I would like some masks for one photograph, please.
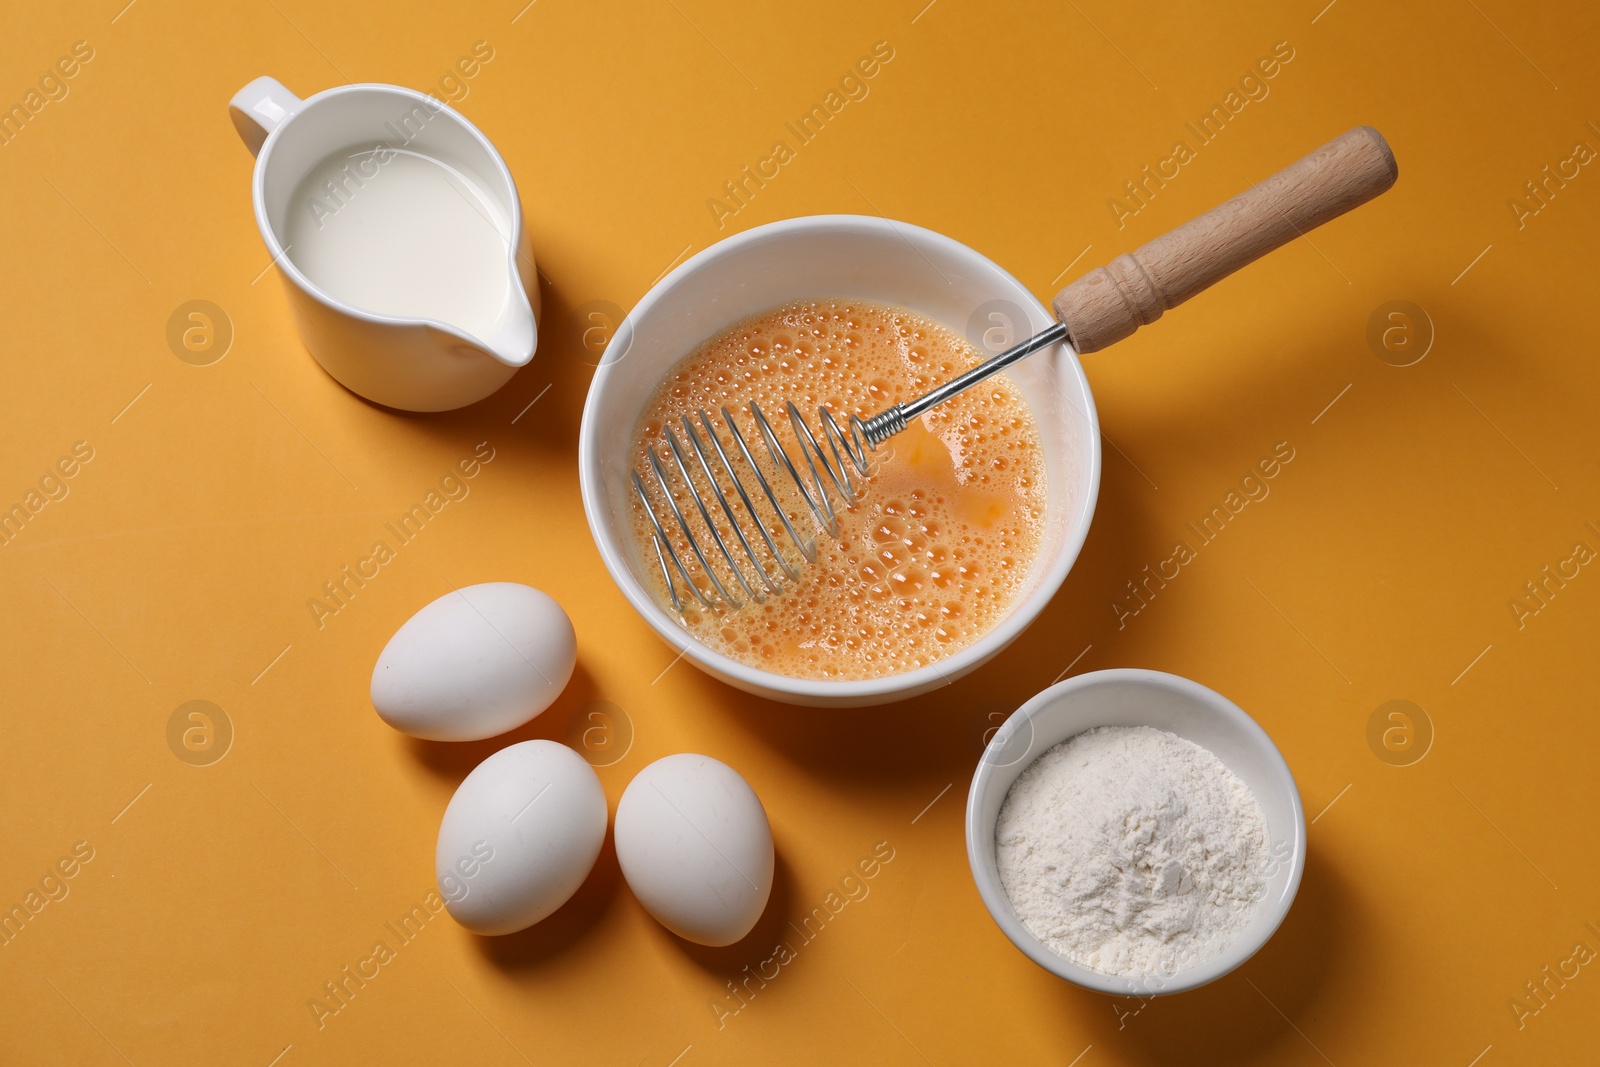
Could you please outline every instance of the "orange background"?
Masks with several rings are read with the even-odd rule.
[[[826,3],[781,11],[688,0],[345,4],[99,2],[13,6],[0,19],[0,102],[15,103],[80,39],[95,55],[0,153],[0,299],[9,340],[0,403],[0,504],[18,503],[79,440],[94,456],[0,553],[7,708],[0,757],[0,906],[13,907],[80,841],[94,855],[0,952],[0,1058],[8,1063],[139,1064],[962,1062],[1554,1063],[1594,1055],[1600,974],[1584,965],[1519,1022],[1510,1001],[1598,934],[1595,705],[1600,579],[1585,565],[1520,626],[1509,602],[1581,542],[1600,548],[1600,436],[1591,321],[1600,178],[1585,166],[1520,226],[1507,201],[1581,142],[1598,149],[1594,5],[1474,2],[1199,5]],[[1403,174],[1393,192],[1232,279],[1115,349],[1086,359],[1109,445],[1096,525],[1063,592],[1023,639],[981,672],[927,698],[876,710],[825,713],[754,701],[678,662],[614,591],[589,540],[575,476],[576,431],[591,367],[573,310],[594,300],[629,308],[672,263],[738,229],[807,212],[882,213],[947,233],[1004,263],[1046,300],[1058,285],[1200,212],[1358,122],[1387,134]],[[1142,1005],[1076,990],[1013,950],[983,910],[966,869],[961,805],[985,729],[1070,666],[1164,668],[1214,686],[1256,716],[1284,750],[1313,821],[1301,896],[1277,937],[1245,967],[1203,991]],[[521,936],[481,940],[439,916],[319,1029],[307,1004],[430,891],[437,821],[457,781],[505,740],[457,746],[409,741],[381,724],[366,699],[371,663],[402,620],[450,587],[491,580],[527,581],[560,599],[577,625],[581,666],[565,696],[515,737],[573,738],[601,699],[632,748],[599,772],[613,805],[634,771],[671,751],[705,751],[746,774],[770,811],[780,862],[769,912],[745,943],[714,951],[676,941],[635,904],[608,845],[586,886],[558,915]],[[454,414],[410,417],[373,408],[334,384],[302,350],[250,213],[250,158],[227,121],[229,95],[263,72],[305,95],[348,79],[432,88],[481,39],[495,49],[458,106],[499,145],[518,181],[541,269],[545,316],[539,356],[494,398]],[[881,39],[896,51],[869,88],[720,231],[705,203]],[[481,440],[497,456],[437,520],[319,631],[305,603]],[[1120,231],[1106,204],[1282,40],[1295,58]],[[1282,440],[1296,457],[1197,559],[1119,630],[1112,602]],[[895,852],[870,887],[720,1028],[715,1004],[880,841]],[[195,367],[168,349],[167,318],[197,298],[222,307],[234,334],[223,359]],[[198,698],[221,707],[235,735],[223,760],[196,767],[166,740],[173,710]],[[1434,738],[1421,761],[1397,767],[1366,739],[1374,709],[1397,698],[1420,706]],[[1394,367],[1367,341],[1369,318],[1392,299],[1419,305],[1407,328],[1420,363]]]

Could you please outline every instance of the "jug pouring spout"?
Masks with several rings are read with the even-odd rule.
[[[509,306],[489,336],[482,339],[486,353],[507,367],[519,368],[528,364],[536,353],[538,338],[538,327],[535,310],[519,282],[513,285]]]

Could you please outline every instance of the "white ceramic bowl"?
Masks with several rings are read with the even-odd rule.
[[[979,893],[994,920],[1013,943],[1041,967],[1080,986],[1108,994],[1151,996],[1186,991],[1214,981],[1244,963],[1272,936],[1288,912],[1304,871],[1306,826],[1298,790],[1286,762],[1266,732],[1239,707],[1209,688],[1175,675],[1148,670],[1118,669],[1078,675],[1043,691],[1015,712],[991,739],[974,775],[967,803],[966,832],[969,861]],[[1176,734],[1211,751],[1252,789],[1266,816],[1271,849],[1265,893],[1251,920],[1232,944],[1210,960],[1167,977],[1119,977],[1093,970],[1058,955],[1037,938],[1017,919],[999,878],[994,834],[1000,809],[1013,782],[1041,753],[1086,730],[1102,726],[1149,726]]]
[[[934,665],[898,675],[859,681],[808,680],[781,675],[738,663],[695,640],[642,581],[658,564],[640,553],[632,534],[629,450],[643,408],[669,368],[714,334],[743,319],[799,299],[855,298],[910,308],[965,336],[975,314],[997,307],[1026,321],[1012,323],[1016,341],[1053,325],[1053,316],[1019,281],[980,253],[935,232],[882,218],[834,215],[797,218],[754,228],[710,246],[675,269],[644,295],[608,345],[588,392],[579,443],[580,482],[587,519],[606,567],[628,600],[659,635],[702,669],[743,690],[795,704],[846,706],[885,703],[929,691],[968,673],[1001,651],[1031,623],[1062,584],[1086,537],[1098,491],[1101,457],[1097,416],[1087,380],[1075,355],[1065,344],[1035,353],[1008,372],[1037,417],[1046,460],[1048,484],[1046,526],[1038,555],[1011,613],[974,643]]]

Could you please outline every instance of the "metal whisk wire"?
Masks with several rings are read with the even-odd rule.
[[[651,524],[656,557],[675,611],[685,609],[680,583],[704,609],[715,608],[717,597],[734,610],[783,590],[785,578],[796,581],[802,574],[779,544],[785,536],[806,563],[816,560],[816,539],[797,528],[769,475],[728,406],[720,408],[722,423],[735,448],[729,452],[706,410],[697,411],[698,427],[688,415],[681,418],[682,442],[675,426],[665,427],[667,462],[653,445],[647,451],[647,464],[666,510],[659,511],[638,472],[631,472],[634,491]],[[832,496],[836,494],[846,507],[852,504],[869,469],[869,440],[861,418],[850,415],[843,426],[825,406],[817,409],[823,432],[820,440],[794,403],[786,403],[786,413],[801,455],[798,466],[758,403],[751,401],[747,407],[773,472],[786,474],[817,525],[837,537],[839,528]],[[708,591],[695,579],[669,533],[667,515],[712,588]],[[754,478],[756,496],[745,482]],[[760,548],[777,565],[770,568]],[[698,514],[699,530],[688,512]],[[719,525],[714,511],[726,522]]]

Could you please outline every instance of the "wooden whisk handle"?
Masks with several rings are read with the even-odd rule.
[[[1389,146],[1375,129],[1363,126],[1352,129],[1222,205],[1069,284],[1054,297],[1053,309],[1078,354],[1093,352],[1113,344],[1250,262],[1388,190],[1397,179],[1398,169]]]

